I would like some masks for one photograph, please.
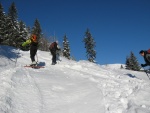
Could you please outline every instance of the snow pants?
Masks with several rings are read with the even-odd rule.
[[[35,46],[31,46],[30,51],[30,57],[32,62],[36,61],[35,60],[35,56],[37,52],[37,47]]]
[[[50,51],[52,55],[52,64],[56,64],[56,51],[54,50],[50,50]]]

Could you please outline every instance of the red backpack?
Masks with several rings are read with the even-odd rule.
[[[147,53],[150,54],[150,49],[149,50],[148,48]]]
[[[49,49],[52,50],[54,47],[55,43],[54,42],[50,45]]]

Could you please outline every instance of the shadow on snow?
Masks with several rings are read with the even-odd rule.
[[[20,57],[19,50],[16,49],[16,48],[8,46],[0,45],[0,57],[5,57],[11,60],[11,59],[15,59],[19,57]],[[18,52],[17,53],[17,51],[18,51]]]

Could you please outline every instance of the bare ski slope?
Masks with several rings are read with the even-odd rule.
[[[38,51],[38,60],[40,65],[45,66],[45,68],[38,69],[26,68],[22,66],[26,65],[31,63],[30,58],[29,51],[23,52],[10,47],[4,46],[0,46],[0,109],[0,113],[150,113],[150,82],[147,77],[145,73],[126,70],[124,69],[120,69],[120,64],[112,64],[105,66],[95,64],[85,61],[81,61],[77,62],[64,59],[64,57],[60,63],[59,61],[57,65],[51,65],[51,56],[49,52]],[[17,55],[19,57],[16,59]]]

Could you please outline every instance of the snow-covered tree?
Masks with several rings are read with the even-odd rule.
[[[8,16],[11,18],[14,25],[15,27],[16,25],[16,24],[18,17],[17,9],[14,2],[13,2],[9,8]]]
[[[5,30],[6,22],[6,16],[4,12],[3,11],[3,7],[1,3],[0,4],[0,44],[3,44],[1,43],[5,40],[6,28]]]
[[[63,56],[69,59],[70,59],[70,51],[69,42],[67,38],[66,34],[64,35],[63,46]]]
[[[20,21],[19,24],[19,38],[17,39],[18,43],[18,45],[21,45],[28,37],[28,31],[26,25],[22,22],[24,21]]]
[[[24,39],[27,39],[28,31],[27,27],[26,26],[23,22],[24,21],[20,21],[19,24],[19,36]]]
[[[20,39],[19,32],[19,27],[18,16],[17,9],[14,2],[13,2],[9,8],[8,13],[7,21],[8,35],[8,44],[12,46],[18,47],[18,40],[20,40],[19,37]]]
[[[8,16],[6,16],[6,20],[5,31],[6,29],[5,34],[5,38],[3,42],[3,44],[13,46],[14,44],[14,42],[15,38],[14,40],[15,35],[14,37],[15,31],[15,30],[13,26],[13,24],[10,17]]]
[[[126,69],[137,71],[139,71],[141,67],[140,66],[137,59],[132,51],[131,50],[130,57],[127,57],[126,60]]]
[[[88,28],[87,31],[85,33],[85,37],[83,41],[85,43],[86,53],[87,59],[91,62],[95,63],[96,53],[96,51],[94,49],[96,45],[96,41],[95,43],[94,39],[91,34]]]

